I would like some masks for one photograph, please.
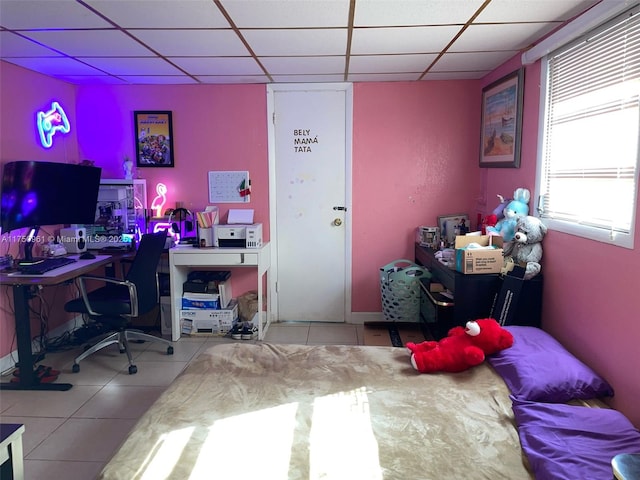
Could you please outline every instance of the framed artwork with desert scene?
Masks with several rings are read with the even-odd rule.
[[[523,99],[523,69],[521,68],[505,76],[483,88],[482,95],[481,146],[479,165],[483,167],[519,168],[521,144]]]

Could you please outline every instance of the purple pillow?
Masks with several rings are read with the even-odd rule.
[[[507,326],[503,328],[511,332],[514,338],[513,346],[488,357],[488,361],[503,379],[513,395],[518,399],[554,403],[561,403],[574,399],[588,399],[614,395],[613,389],[608,383],[587,366],[571,354],[556,340],[540,328],[525,326]]]
[[[518,427],[520,442],[537,480],[613,479],[611,461],[614,456],[621,453],[640,453],[640,433],[623,414],[615,410],[604,408],[594,408],[561,404],[536,403],[513,399],[513,410]]]

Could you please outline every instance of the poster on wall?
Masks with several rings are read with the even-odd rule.
[[[519,69],[482,89],[482,109],[480,167],[491,167],[520,168],[520,149],[522,130],[523,100],[523,69]]]
[[[172,111],[134,111],[134,121],[136,145],[136,163],[138,167],[174,167],[174,158],[172,124]]]

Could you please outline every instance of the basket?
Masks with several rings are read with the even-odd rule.
[[[419,322],[420,304],[420,278],[430,278],[430,271],[408,260],[398,259],[380,268],[380,282],[383,313],[387,321],[398,322]]]

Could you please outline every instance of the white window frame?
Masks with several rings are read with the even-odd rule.
[[[615,232],[605,229],[586,225],[575,222],[550,218],[540,215],[543,222],[549,229],[630,249],[634,249],[634,241],[638,192],[638,172],[640,168],[640,132],[639,130],[638,151],[636,158],[635,176],[634,180],[635,184],[630,229],[629,233]],[[538,199],[537,209],[539,214],[545,186],[544,174],[547,96],[548,62],[550,53],[541,59],[541,76],[540,107],[538,145],[538,154],[536,176],[536,190],[534,198]],[[597,31],[601,26],[594,28],[590,28],[588,34],[592,31]],[[638,4],[631,9],[637,12]],[[609,22],[602,22],[603,25]]]

